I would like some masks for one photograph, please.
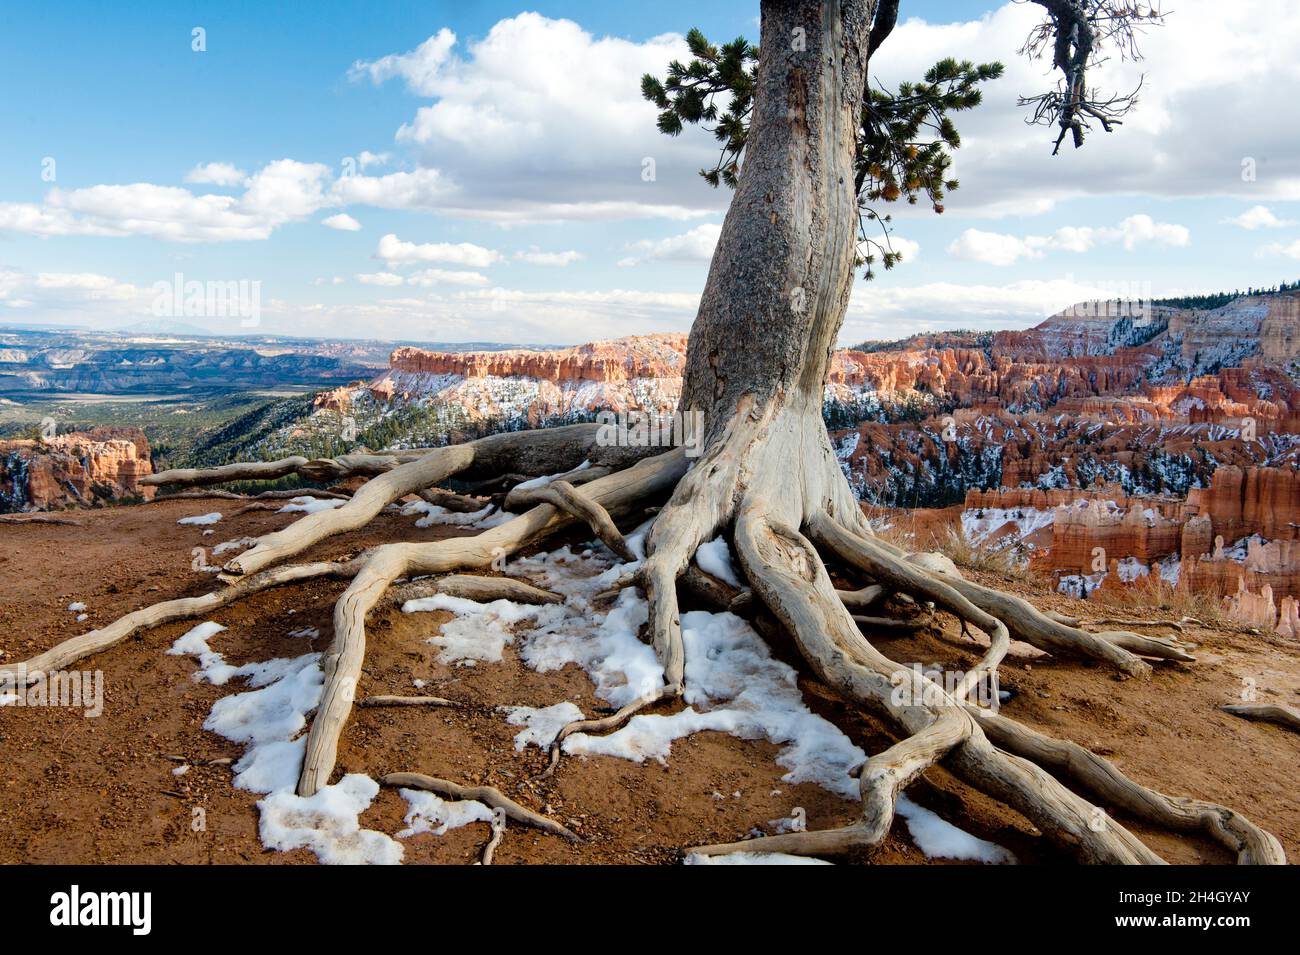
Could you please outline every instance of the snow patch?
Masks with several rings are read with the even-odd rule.
[[[219,512],[212,512],[207,514],[183,518],[176,521],[180,525],[189,525],[198,526],[215,524],[222,520],[223,515]]]
[[[737,588],[744,587],[733,564],[727,541],[722,537],[718,537],[699,546],[695,554],[695,560],[702,571]]]
[[[444,835],[447,831],[475,822],[493,822],[493,811],[489,806],[475,800],[447,801],[430,792],[403,788],[399,791],[410,807],[404,818],[407,828],[397,832],[397,838],[404,839],[421,833],[430,832],[436,835]]]
[[[709,856],[693,853],[686,857],[684,864],[689,865],[733,866],[738,865],[829,865],[833,863],[817,858],[780,853],[762,852],[737,852],[718,856]]]
[[[276,512],[281,513],[299,512],[310,514],[334,509],[348,502],[342,499],[330,498],[319,498],[311,496],[303,496],[292,499]]]
[[[570,723],[584,718],[582,711],[570,701],[564,701],[545,708],[518,706],[503,708],[507,715],[508,724],[526,727],[514,737],[515,751],[523,751],[529,743],[544,749],[549,747],[562,728]]]

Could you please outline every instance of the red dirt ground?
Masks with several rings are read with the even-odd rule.
[[[588,679],[576,666],[542,675],[525,668],[508,646],[503,663],[470,669],[442,667],[427,639],[446,615],[403,615],[389,602],[371,615],[367,661],[359,694],[410,693],[413,675],[429,680],[431,691],[472,704],[460,710],[355,709],[341,740],[340,772],[418,771],[474,784],[486,783],[569,824],[589,840],[580,846],[512,825],[497,853],[498,863],[676,863],[682,846],[736,839],[802,805],[810,828],[851,822],[856,806],[814,786],[782,783],[772,746],[709,732],[676,742],[667,765],[567,756],[553,780],[534,781],[545,757],[534,748],[518,754],[498,705],[549,705],[569,698],[589,713],[596,702]],[[194,683],[194,660],[163,652],[194,620],[149,630],[78,666],[104,671],[107,706],[98,719],[59,708],[0,707],[0,863],[314,863],[310,851],[265,851],[257,837],[257,796],[231,787],[229,767],[207,761],[240,755],[241,748],[201,728],[214,700],[239,689]],[[1105,754],[1138,781],[1170,794],[1189,795],[1229,804],[1277,835],[1292,859],[1300,858],[1300,815],[1296,810],[1300,736],[1273,725],[1250,723],[1216,711],[1217,705],[1239,699],[1244,680],[1255,680],[1261,702],[1295,702],[1300,686],[1300,644],[1273,637],[1197,629],[1187,636],[1201,645],[1196,665],[1159,664],[1151,681],[1121,679],[1099,666],[1050,659],[1018,644],[1003,667],[1003,688],[1016,692],[1002,711],[1043,731],[1072,738]],[[208,536],[176,519],[215,510],[233,513],[232,502],[186,500],[79,513],[84,526],[0,525],[0,659],[13,663],[146,604],[211,589],[212,576],[191,570],[191,549],[284,527],[294,516],[265,511],[226,517]],[[227,627],[219,648],[235,664],[303,653],[304,641],[285,634],[304,625],[319,628],[318,651],[330,640],[332,606],[342,582],[312,582],[263,593],[210,616]],[[910,796],[966,830],[1006,846],[1023,862],[1066,862],[1024,818],[961,784],[939,768],[910,788]],[[950,630],[905,637],[872,636],[892,658],[961,668],[974,662],[979,649]],[[482,823],[405,840],[407,863],[466,863],[474,860],[489,833]],[[345,555],[386,539],[431,540],[456,529],[414,529],[412,519],[385,513],[368,529],[329,541],[305,555],[315,559]],[[891,742],[873,718],[824,696],[809,682],[806,700],[870,753]],[[1170,862],[1229,862],[1228,852],[1202,838],[1180,838],[1118,816]],[[880,864],[926,862],[900,821],[885,844],[855,860]],[[391,833],[400,828],[405,802],[386,790],[361,818],[362,825]],[[1059,610],[1079,610],[1067,597],[1030,591],[1031,583],[986,578]],[[71,601],[85,601],[91,618],[80,625],[66,608]],[[206,832],[190,830],[195,806],[206,810]],[[182,757],[193,769],[177,778],[171,757]],[[795,664],[790,646],[777,646],[777,655]]]

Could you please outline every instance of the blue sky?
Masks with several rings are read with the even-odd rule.
[[[705,135],[664,138],[653,131],[653,108],[638,99],[637,78],[682,51],[680,34],[695,25],[717,40],[758,33],[757,3],[310,3],[69,3],[6,10],[0,36],[0,131],[0,321],[121,326],[153,317],[157,282],[259,282],[261,331],[322,336],[564,343],[689,327],[728,194],[708,187],[694,174],[713,152]],[[902,209],[895,228],[905,264],[856,289],[843,340],[896,336],[939,327],[1023,327],[1091,293],[1163,294],[1267,284],[1300,277],[1300,159],[1288,117],[1300,92],[1300,26],[1284,0],[1182,0],[1166,26],[1147,37],[1145,64],[1107,63],[1097,80],[1122,89],[1147,71],[1145,100],[1125,128],[1052,158],[1048,131],[1024,125],[1015,95],[1043,87],[1044,68],[1015,54],[1037,9],[1026,5],[903,0],[903,23],[875,60],[885,83],[916,76],[945,53],[1008,64],[978,113],[962,118],[961,181],[944,215]],[[227,315],[176,316],[221,334],[248,330]],[[202,27],[205,51],[194,51],[193,29]]]

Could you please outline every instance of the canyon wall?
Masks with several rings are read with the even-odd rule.
[[[44,510],[131,498],[152,499],[154,488],[140,486],[140,479],[153,472],[148,441],[141,429],[102,427],[86,432],[75,432],[56,436],[47,441],[23,440],[0,441],[0,511]]]

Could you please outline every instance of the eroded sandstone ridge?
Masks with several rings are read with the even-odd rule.
[[[141,478],[153,472],[148,439],[139,428],[98,427],[86,432],[74,432],[56,436],[44,441],[24,439],[0,441],[0,511],[41,510],[135,497],[150,499],[155,491],[139,484]]]
[[[1033,564],[1056,575],[1061,590],[1084,597],[1099,589],[1120,588],[1150,574],[1182,591],[1227,597],[1231,612],[1244,623],[1278,628],[1280,632],[1300,636],[1293,627],[1300,590],[1300,471],[1295,468],[1239,468],[1230,466],[1217,469],[1210,487],[1193,489],[1186,500],[1127,494],[1116,485],[1083,490],[1045,490],[1013,488],[968,492],[960,518],[965,536],[976,543],[1018,548]]]

